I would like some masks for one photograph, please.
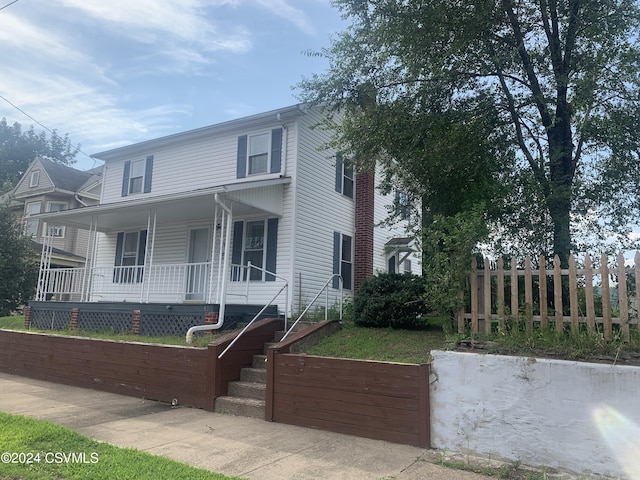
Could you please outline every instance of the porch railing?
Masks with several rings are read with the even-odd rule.
[[[85,268],[48,268],[43,273],[43,280],[38,287],[36,300],[78,301],[138,301],[142,303],[157,302],[177,302],[189,301],[215,303],[210,294],[217,291],[216,278],[214,275],[212,284],[211,268],[218,268],[210,263],[186,263],[184,264],[155,264],[151,266],[120,266]],[[284,280],[278,277],[278,283],[256,281],[271,273],[250,264],[248,265],[231,265],[227,286],[227,297],[239,299],[243,303],[248,303],[251,294],[256,292],[267,300],[279,288]]]

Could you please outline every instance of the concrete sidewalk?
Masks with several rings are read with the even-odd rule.
[[[438,455],[425,449],[252,419],[218,414],[196,409],[169,406],[162,403],[41,381],[0,373],[0,411],[48,420],[68,427],[84,435],[119,446],[134,448],[209,470],[250,479],[333,479],[464,480],[478,480],[490,477],[441,467],[430,462]]]

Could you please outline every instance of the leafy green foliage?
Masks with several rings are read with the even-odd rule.
[[[79,146],[72,146],[68,134],[61,136],[54,130],[49,138],[45,132],[37,133],[32,126],[24,132],[22,126],[16,122],[12,125],[8,124],[4,117],[0,122],[0,193],[7,191],[17,183],[33,160],[38,156],[45,157],[56,162],[68,165],[72,164],[79,150]]]
[[[35,253],[31,248],[30,241],[23,233],[22,226],[7,205],[0,204],[0,316],[6,316],[17,307],[24,304],[33,297],[37,283],[38,263]]]
[[[381,273],[364,281],[354,298],[354,316],[356,325],[369,327],[414,328],[423,328],[428,324],[425,315],[430,311],[423,299],[424,295],[424,281],[423,277],[407,274]]]
[[[492,225],[495,249],[514,254],[557,253],[565,264],[571,250],[602,248],[606,238],[616,237],[618,247],[630,247],[629,226],[640,214],[638,191],[640,138],[640,36],[640,10],[637,0],[601,0],[538,2],[532,0],[491,2],[476,0],[460,2],[416,0],[411,2],[346,0],[332,0],[352,24],[319,53],[330,61],[327,73],[310,77],[300,84],[303,100],[325,106],[328,118],[340,111],[344,121],[336,130],[333,145],[365,165],[375,161],[386,167],[396,185],[423,201],[425,217],[440,214],[450,217],[476,203],[484,203],[486,220]]]
[[[426,235],[425,250],[423,257],[423,269],[425,276],[426,302],[440,315],[453,316],[460,306],[464,298],[459,297],[459,293],[466,290],[466,286],[471,270],[470,253],[481,239],[486,238],[488,231],[482,213],[482,206],[450,216],[439,215],[435,217]]]

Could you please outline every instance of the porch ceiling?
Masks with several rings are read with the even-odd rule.
[[[231,208],[234,216],[238,217],[256,214],[281,215],[282,191],[283,185],[290,182],[290,177],[239,183],[208,188],[190,192],[152,197],[49,213],[37,215],[37,217],[52,223],[85,229],[89,229],[93,219],[97,219],[97,230],[104,232],[147,226],[149,215],[156,214],[157,224],[189,222],[213,218],[215,207],[214,194],[219,194],[220,198]],[[272,189],[279,186],[280,202],[255,203],[255,192],[261,189]]]

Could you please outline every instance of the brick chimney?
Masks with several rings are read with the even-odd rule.
[[[366,170],[356,174],[355,205],[355,224],[354,247],[354,280],[353,291],[356,293],[366,278],[373,276],[374,212],[375,179],[373,171]]]

